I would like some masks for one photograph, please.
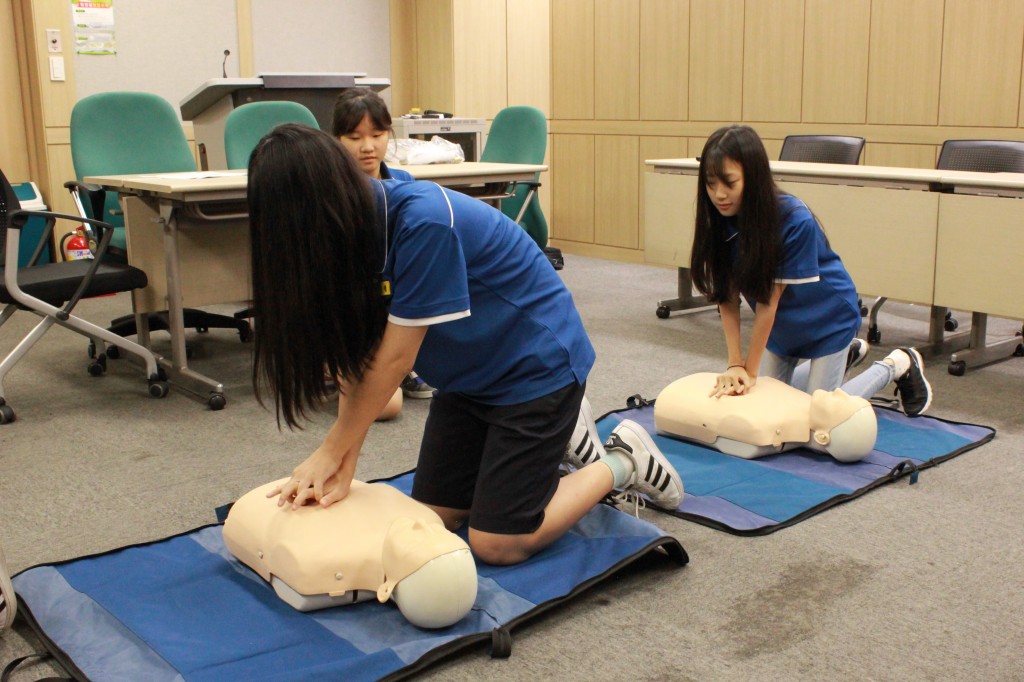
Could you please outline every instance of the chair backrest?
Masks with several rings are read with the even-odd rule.
[[[943,170],[957,170],[981,172],[1024,172],[1024,141],[986,140],[946,140],[942,146],[936,168]]]
[[[315,128],[319,127],[316,118],[308,108],[300,103],[288,101],[263,101],[248,103],[233,109],[225,119],[224,142],[228,169],[236,169],[247,168],[250,155],[259,141],[276,126],[285,123],[300,123]]]
[[[142,92],[107,92],[88,96],[77,102],[72,111],[70,127],[70,141],[75,174],[80,181],[86,176],[103,175],[195,171],[197,167],[194,155],[184,133],[181,122],[172,106],[160,96]],[[118,208],[116,193],[108,193],[103,216],[91,216],[122,227],[124,221],[116,212]]]
[[[20,209],[20,202],[10,183],[4,174],[0,169],[0,270],[4,269],[6,254],[6,246],[7,230],[10,220],[9,215],[15,211]]]
[[[542,164],[546,153],[547,135],[547,121],[543,112],[532,106],[511,106],[499,111],[492,122],[485,147],[480,157],[480,162],[492,162]],[[547,245],[548,227],[537,197],[534,195],[520,224],[542,248]],[[513,197],[502,201],[501,209],[506,216],[515,219],[519,212],[529,189],[520,186]]]
[[[857,165],[866,139],[861,137],[830,135],[791,135],[784,139],[779,159],[783,161],[793,161]]]

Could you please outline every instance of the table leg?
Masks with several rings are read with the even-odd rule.
[[[168,322],[171,339],[171,359],[162,361],[171,384],[206,400],[211,409],[219,410],[224,407],[223,385],[213,379],[188,368],[185,338],[183,297],[178,244],[178,222],[173,204],[168,201],[160,201],[160,220],[163,230],[164,255],[167,283]]]
[[[715,309],[718,305],[709,303],[704,295],[694,295],[691,275],[689,268],[678,267],[677,272],[677,297],[672,299],[666,299],[658,301],[656,313],[659,318],[666,319],[674,312],[692,313]]]

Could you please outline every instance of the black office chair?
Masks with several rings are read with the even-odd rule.
[[[783,161],[795,161],[821,163],[846,164],[859,165],[862,150],[866,140],[861,137],[830,135],[789,135],[784,140],[779,159]]]
[[[169,387],[159,370],[156,356],[146,348],[72,314],[72,310],[82,298],[129,291],[147,286],[146,272],[125,264],[108,263],[104,260],[113,232],[112,225],[97,220],[85,219],[99,239],[95,258],[42,264],[37,264],[43,250],[50,239],[57,219],[66,219],[80,225],[82,217],[51,212],[22,210],[18,198],[4,174],[0,170],[0,255],[3,266],[0,271],[0,327],[19,310],[32,312],[43,318],[0,363],[0,425],[13,422],[16,415],[4,396],[3,382],[7,374],[52,325],[57,324],[88,337],[97,352],[88,367],[90,375],[101,376],[106,370],[106,343],[137,355],[145,361],[150,396],[165,397]],[[33,217],[45,219],[46,225],[32,255],[24,267],[18,267],[19,248],[22,228]]]
[[[863,137],[832,135],[790,135],[784,139],[779,161],[790,161],[858,165],[865,141]],[[862,298],[858,298],[858,307],[862,317],[869,314]]]
[[[941,148],[935,169],[980,172],[1007,172],[1020,173],[1024,172],[1024,141],[992,140],[964,139],[960,140],[946,140]],[[868,341],[874,343],[880,341],[881,335],[877,322],[877,314],[887,299],[880,296],[872,306],[869,317]],[[944,330],[950,332],[957,330],[960,324],[947,309],[943,314],[944,318]]]

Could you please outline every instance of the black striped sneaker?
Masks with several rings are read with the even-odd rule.
[[[671,510],[677,509],[682,500],[684,492],[681,478],[672,465],[660,451],[645,429],[639,424],[631,420],[625,419],[615,428],[603,446],[608,450],[619,450],[628,456],[634,463],[634,473],[624,488],[644,495],[656,506]]]
[[[576,426],[567,447],[563,461],[578,469],[596,461],[604,455],[604,449],[597,431],[589,400],[584,396],[580,409]]]
[[[911,347],[898,349],[906,353],[910,360],[910,367],[901,377],[897,378],[895,393],[899,398],[900,405],[906,415],[912,417],[917,417],[929,409],[932,399],[932,390],[924,374],[924,363],[918,351]]]

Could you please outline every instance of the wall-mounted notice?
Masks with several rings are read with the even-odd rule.
[[[72,14],[72,23],[74,34],[76,53],[86,55],[116,55],[114,33],[113,0],[71,0]]]

